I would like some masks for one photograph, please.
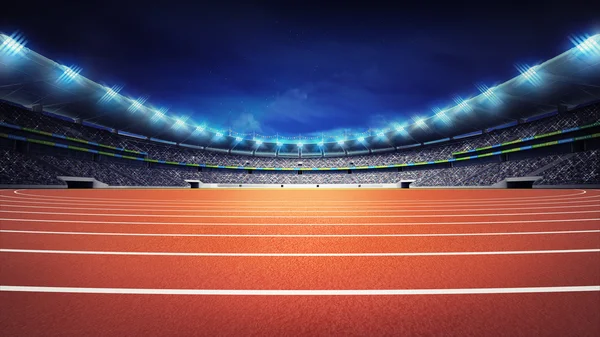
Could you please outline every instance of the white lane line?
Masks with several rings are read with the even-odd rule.
[[[501,213],[471,214],[443,214],[421,215],[329,215],[325,216],[321,215],[302,215],[301,218],[393,218],[427,218],[450,217],[500,217],[513,216],[546,215],[576,214],[589,213],[600,213],[600,210],[580,210],[578,211],[546,212]],[[182,218],[255,218],[258,216],[252,215],[193,215],[171,214],[156,214],[152,215],[138,214],[116,214],[112,213],[60,212],[16,211],[0,210],[1,213],[31,214],[56,215],[80,216],[91,217],[95,216],[108,217],[140,217],[144,216],[151,217]],[[260,215],[259,218],[298,218],[298,215]]]
[[[299,203],[305,202],[334,203],[421,203],[450,204],[474,201],[482,202],[481,198],[473,199],[461,199],[453,201],[449,201],[446,199],[422,200],[400,200],[394,199],[370,201],[368,200],[305,200],[290,200],[290,202]],[[141,202],[148,202],[141,199],[109,198],[94,198],[76,197],[36,194],[21,193],[22,190],[15,190],[14,194],[33,197],[33,200],[42,200],[46,199],[55,200],[69,200],[78,201],[82,200],[101,201],[113,201],[117,200],[124,201],[141,200]],[[527,200],[561,199],[565,197],[576,196],[586,194],[587,190],[574,190],[580,192],[573,194],[560,194],[536,196],[525,197],[497,198],[486,198],[484,202],[495,202],[505,200],[517,200],[515,201]],[[180,203],[190,203],[194,204],[199,202],[204,203],[223,203],[227,204],[242,203],[266,203],[270,202],[277,203],[281,203],[281,200],[205,200],[199,201],[185,200],[181,200]],[[149,202],[172,202],[172,200],[156,200],[150,199]]]
[[[81,207],[49,206],[34,206],[6,204],[0,204],[3,208],[22,208],[45,209],[63,209],[67,208],[70,210],[90,210],[142,212],[184,212],[207,213],[230,213],[234,211],[241,213],[363,213],[367,212],[386,213],[428,212],[455,212],[478,211],[495,211],[518,210],[580,208],[592,208],[600,206],[595,204],[591,205],[551,206],[537,206],[506,208],[501,207],[487,208],[455,208],[445,209],[438,207],[431,209],[409,209],[405,208],[399,209],[382,208],[374,209],[369,208],[359,209],[355,207],[348,209],[341,207],[335,207],[335,209],[323,209],[316,207],[303,209],[297,208],[287,208],[282,210],[262,209],[238,210],[237,206],[228,207],[219,209],[169,209],[153,208],[149,209],[137,208],[113,208]]]
[[[531,232],[488,232],[466,233],[433,233],[411,234],[202,234],[180,233],[128,233],[106,232],[83,232],[61,231],[12,230],[5,229],[0,231],[0,233],[30,234],[51,235],[79,235],[102,236],[130,236],[153,237],[256,237],[261,238],[265,237],[300,238],[341,237],[450,237],[473,236],[499,236],[522,235],[544,235],[567,234],[600,233],[600,230],[573,230],[553,231]]]
[[[115,255],[138,256],[181,256],[204,257],[400,257],[423,256],[465,256],[488,255],[522,255],[545,254],[587,253],[595,253],[600,252],[600,249],[577,249],[555,250],[512,251],[478,251],[464,252],[460,251],[454,252],[412,252],[368,253],[232,253],[224,252],[220,253],[198,252],[147,252],[125,251],[89,251],[67,250],[48,250],[26,249],[15,249],[1,248],[0,252],[9,253],[28,253],[51,254],[95,255]]]
[[[290,209],[290,207],[297,209],[307,208],[308,209],[354,209],[359,206],[362,209],[368,209],[373,208],[378,209],[403,208],[442,208],[455,209],[457,205],[451,204],[446,204],[442,205],[438,204],[429,204],[425,205],[421,204],[390,204],[368,205],[347,205],[328,206],[321,204],[310,206],[296,203],[291,206],[281,206],[281,204],[269,206],[261,206],[255,205],[251,206],[243,205],[205,205],[207,204],[200,205],[171,202],[147,203],[123,202],[104,202],[100,203],[86,202],[64,201],[59,202],[45,201],[13,200],[0,199],[1,203],[12,203],[21,205],[28,204],[58,205],[97,206],[122,206],[139,207],[137,206],[158,207],[165,206],[169,208],[188,208],[196,209],[200,208],[219,209],[230,209],[234,207],[237,209]],[[539,205],[554,205],[573,204],[596,203],[600,200],[600,195],[561,200],[541,201],[537,202],[529,201],[525,202],[528,206]],[[459,206],[482,207],[489,207],[493,205],[500,206],[504,206],[523,205],[523,201],[513,201],[515,202],[491,203],[474,203],[462,204]]]
[[[307,224],[291,223],[278,223],[274,224],[266,223],[222,223],[200,222],[132,222],[124,221],[66,220],[41,219],[5,218],[0,218],[0,221],[25,222],[58,223],[95,224],[141,225],[172,225],[195,226],[371,226],[418,226],[441,225],[479,225],[502,224],[517,224],[540,223],[584,222],[588,221],[600,223],[600,218],[564,219],[532,220],[481,221],[467,222],[416,222],[396,223],[392,222],[386,223],[341,223],[337,224],[325,223],[311,223]]]
[[[346,290],[323,289],[315,290],[285,290],[251,289],[168,289],[160,288],[156,289],[144,288],[101,288],[67,287],[27,286],[0,285],[0,292],[22,292],[55,293],[100,294],[121,294],[144,295],[225,295],[230,296],[234,295],[245,296],[358,296],[389,295],[453,295],[476,294],[509,294],[532,293],[554,293],[577,292],[600,292],[600,285],[580,286],[527,287],[511,288],[479,288],[429,289],[368,289]]]

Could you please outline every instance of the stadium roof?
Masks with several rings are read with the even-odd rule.
[[[57,63],[27,48],[22,38],[0,34],[0,99],[9,101],[29,107],[40,104],[45,111],[72,117],[82,122],[93,123],[128,132],[153,138],[199,146],[213,150],[230,151],[234,153],[265,155],[297,156],[300,150],[305,156],[326,154],[331,155],[356,154],[372,151],[383,151],[446,139],[550,112],[556,111],[559,104],[572,108],[576,106],[600,99],[600,34],[590,37],[572,38],[575,47],[539,65],[517,65],[520,75],[506,82],[493,86],[479,85],[480,95],[473,97],[455,98],[454,105],[435,111],[435,115],[424,115],[409,125],[390,125],[388,129],[366,131],[362,133],[315,136],[309,137],[241,134],[233,130],[221,129],[208,125],[191,125],[185,119],[175,118],[168,111],[152,106],[145,97],[128,97],[119,87],[97,83],[84,77],[82,69]]]

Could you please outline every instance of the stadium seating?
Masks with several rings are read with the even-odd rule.
[[[52,169],[35,158],[9,150],[0,149],[0,156],[2,159],[2,165],[0,165],[0,184],[5,185],[19,184],[30,185],[61,185],[63,182],[55,178],[63,173]]]
[[[497,144],[513,140],[587,124],[600,120],[600,104],[597,103],[586,107],[580,108],[573,112],[563,113],[531,122],[488,132],[482,135],[449,142],[414,148],[374,154],[342,157],[292,158],[267,157],[236,155],[181,147],[119,135],[103,130],[55,118],[0,102],[0,121],[26,127],[69,136],[108,145],[146,153],[151,158],[169,161],[229,166],[278,167],[336,167],[383,165],[437,160],[451,158],[453,152],[468,150]]]

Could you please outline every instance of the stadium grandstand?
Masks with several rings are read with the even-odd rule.
[[[194,126],[120,95],[117,89],[104,87],[83,77],[79,72],[60,65],[24,47],[16,50],[18,43],[10,36],[0,35],[6,59],[19,58],[18,65],[6,61],[2,66],[2,89],[8,98],[0,102],[0,135],[4,157],[0,179],[1,185],[32,185],[65,186],[58,176],[69,176],[93,178],[109,186],[147,186],[186,187],[186,180],[197,180],[204,184],[229,184],[239,186],[262,184],[298,185],[347,184],[396,184],[403,180],[414,180],[412,187],[443,186],[496,186],[508,178],[530,176],[544,177],[534,183],[539,186],[550,186],[565,185],[599,185],[598,159],[600,111],[598,77],[600,66],[596,53],[586,53],[578,46],[550,60],[525,71],[518,77],[492,88],[481,88],[481,94],[409,125],[397,125],[390,128],[343,136],[329,135],[318,137],[251,135],[243,135],[231,130],[223,131],[207,126]],[[155,123],[131,123],[131,109],[141,110],[150,120],[160,116],[170,127],[163,125],[158,135]],[[54,72],[71,84],[53,85],[38,79]],[[442,117],[459,120],[450,127],[440,127]],[[583,42],[597,44],[600,36],[594,35]],[[54,94],[45,95],[51,86]],[[561,80],[567,74],[572,81]],[[8,44],[13,52],[7,53]],[[534,78],[544,83],[532,82]]]

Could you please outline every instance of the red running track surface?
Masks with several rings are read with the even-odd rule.
[[[188,336],[301,335],[320,336],[413,335],[478,336],[599,336],[600,328],[600,191],[594,190],[291,190],[5,190],[0,192],[0,331],[3,336]]]

